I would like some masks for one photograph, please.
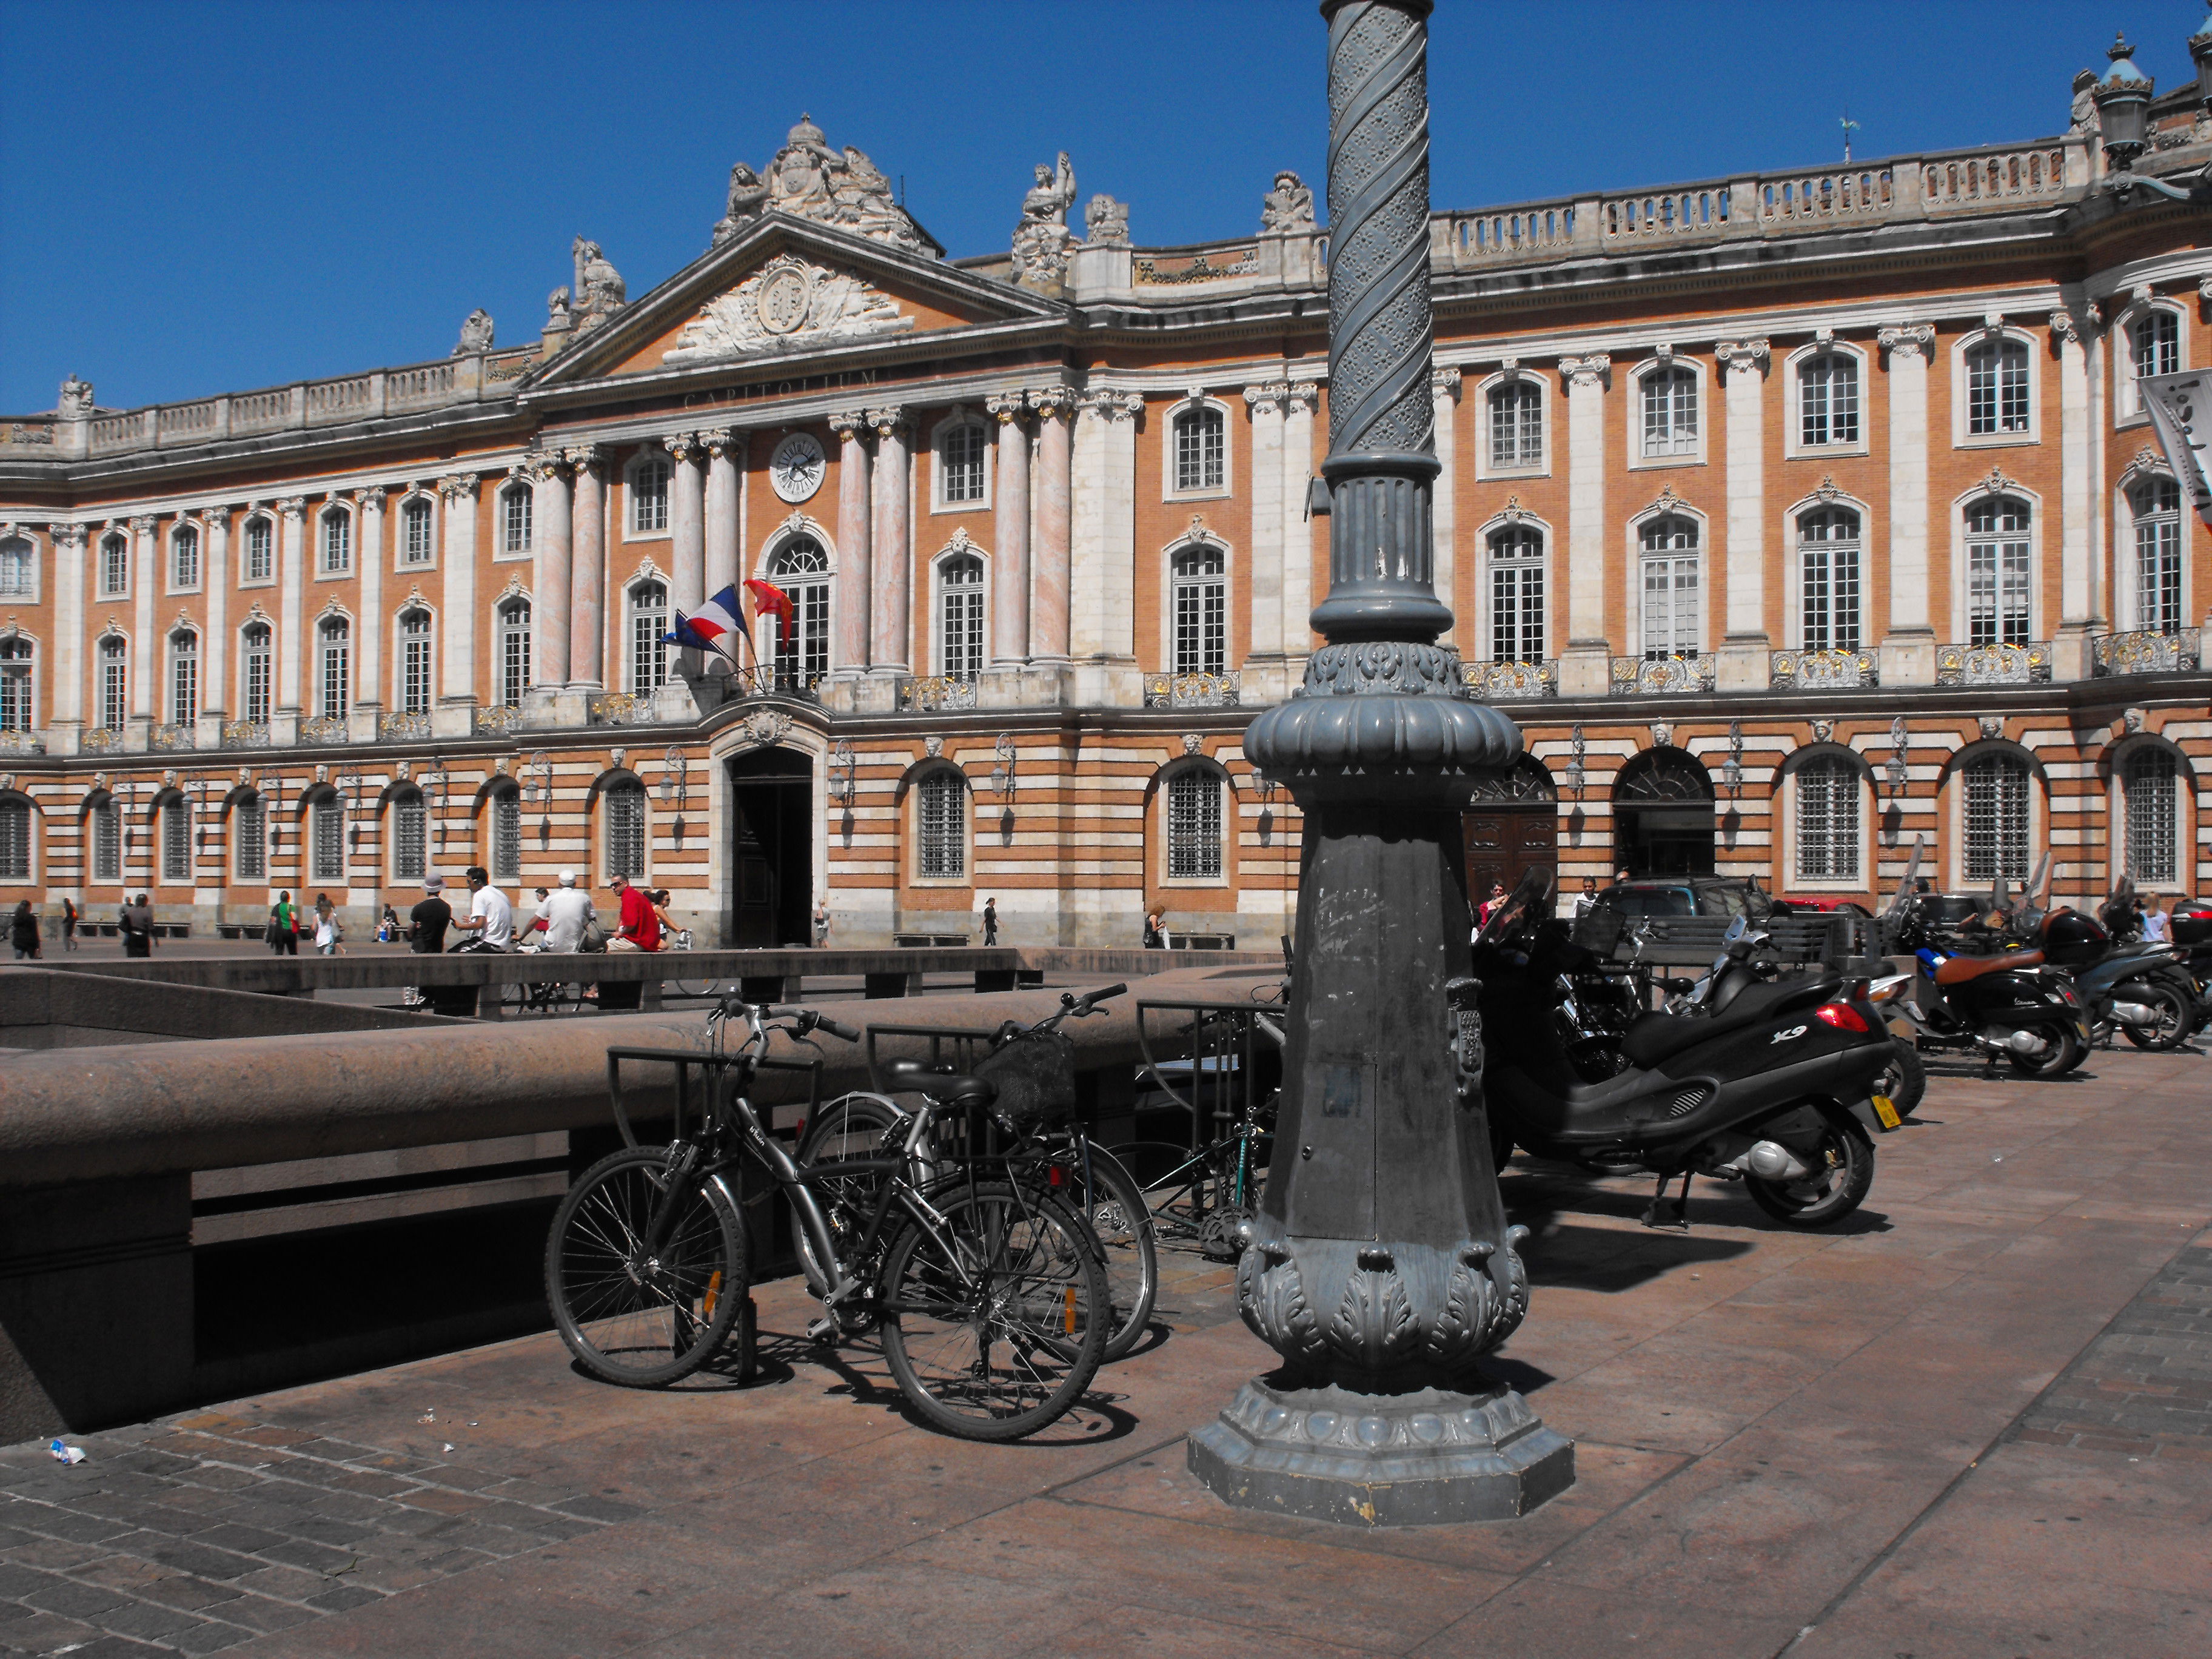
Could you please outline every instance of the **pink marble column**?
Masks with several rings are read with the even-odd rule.
[[[991,397],[986,407],[998,422],[993,572],[993,665],[1018,666],[1029,656],[1030,613],[1029,438],[1024,424],[1027,407],[1020,392]]]
[[[605,635],[606,495],[603,460],[595,447],[583,447],[567,449],[564,458],[574,470],[569,613],[568,686],[580,690],[604,690],[602,669]]]
[[[571,574],[574,542],[571,487],[564,460],[556,453],[543,457],[533,469],[533,504],[538,522],[532,576],[533,688],[550,690],[564,687],[569,678]]]
[[[726,428],[702,431],[698,440],[706,446],[708,458],[704,500],[704,594],[712,595],[735,583],[739,578],[739,500],[737,460],[748,435]]]
[[[878,436],[873,471],[872,562],[872,667],[874,672],[902,675],[909,672],[910,588],[908,426],[904,408],[893,406],[868,410],[867,417]]]
[[[669,514],[673,570],[670,597],[672,609],[688,613],[697,609],[705,593],[704,476],[701,464],[704,453],[695,433],[668,435],[665,441],[673,460]]]
[[[869,662],[872,579],[870,489],[871,468],[867,442],[868,422],[860,410],[833,414],[830,422],[839,443],[839,487],[836,584],[832,599],[834,620],[832,671],[865,671]]]
[[[1058,665],[1070,661],[1071,507],[1071,424],[1074,398],[1071,388],[1049,386],[1032,392],[1029,400],[1038,414],[1035,567],[1030,623],[1029,653],[1031,661]]]

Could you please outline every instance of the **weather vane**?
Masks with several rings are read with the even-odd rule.
[[[1847,164],[1851,161],[1850,144],[1850,134],[1859,129],[1860,124],[1850,119],[1846,110],[1839,118],[1839,124],[1844,136],[1844,161]]]

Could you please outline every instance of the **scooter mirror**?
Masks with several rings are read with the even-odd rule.
[[[1924,837],[1917,836],[1912,849],[1899,884],[1887,914],[1896,915],[1903,911],[1913,890],[1924,852]]]
[[[1723,935],[1723,944],[1731,945],[1741,940],[1749,930],[1748,919],[1739,915],[1732,920]]]

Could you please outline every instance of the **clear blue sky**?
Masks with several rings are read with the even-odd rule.
[[[471,307],[488,307],[505,343],[534,337],[578,233],[601,241],[636,297],[704,249],[734,160],[763,165],[801,111],[906,185],[908,206],[956,257],[1005,249],[1033,163],[1072,151],[1083,199],[1102,190],[1128,202],[1139,244],[1208,240],[1249,231],[1273,169],[1294,167],[1320,191],[1325,141],[1322,22],[1306,0],[1178,0],[1178,3],[799,3],[245,4],[0,1],[8,106],[0,143],[0,412],[49,409],[65,372],[93,380],[102,405],[129,406],[443,356]],[[2063,130],[2071,79],[2124,27],[2163,88],[2193,74],[2184,42],[2204,14],[2195,0],[1641,3],[1442,0],[1431,27],[1436,204],[1469,206],[1834,160],[1847,107],[1861,156],[2019,139]]]

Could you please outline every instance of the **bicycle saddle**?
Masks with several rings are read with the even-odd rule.
[[[989,1079],[936,1070],[919,1061],[896,1060],[884,1066],[885,1079],[892,1092],[919,1091],[934,1099],[962,1105],[988,1105],[996,1098],[996,1087]]]

